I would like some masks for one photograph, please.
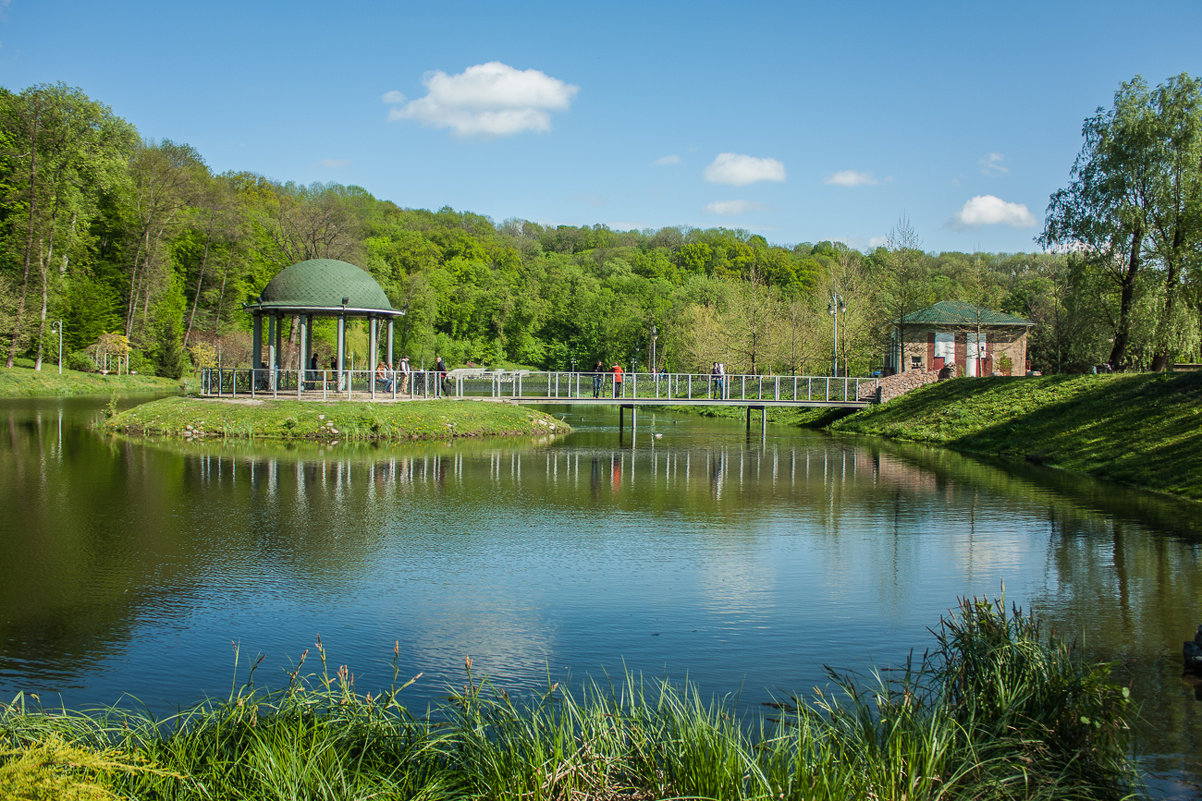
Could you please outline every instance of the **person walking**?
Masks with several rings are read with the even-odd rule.
[[[606,371],[601,360],[598,359],[592,369],[593,389],[593,395],[594,399],[598,399],[601,393],[603,376]]]

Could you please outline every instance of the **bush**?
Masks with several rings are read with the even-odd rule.
[[[129,357],[129,369],[131,373],[136,373],[140,375],[155,375],[155,366],[152,360],[145,355],[142,351],[135,350],[130,352]]]
[[[96,367],[91,357],[83,352],[73,352],[68,355],[65,366],[68,369],[81,372],[97,372]]]

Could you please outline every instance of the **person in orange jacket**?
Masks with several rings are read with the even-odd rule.
[[[614,376],[614,390],[613,397],[617,398],[621,396],[623,377],[623,370],[620,364],[614,363],[611,369]]]

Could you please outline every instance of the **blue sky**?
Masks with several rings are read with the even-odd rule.
[[[836,238],[863,249],[878,244],[904,214],[926,250],[1032,251],[1050,193],[1065,184],[1081,142],[1081,123],[1137,73],[1154,85],[1179,72],[1202,74],[1202,1],[1168,0],[1141,5],[1106,0],[987,3],[813,2],[450,2],[426,3],[209,2],[201,3],[0,0],[0,84],[15,91],[43,81],[75,85],[134,124],[145,138],[184,141],[197,149],[215,172],[248,170],[279,181],[352,183],[403,207],[462,210],[547,224],[605,224],[617,229],[681,226],[743,228],[782,245]]]

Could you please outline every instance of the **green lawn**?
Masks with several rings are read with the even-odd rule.
[[[994,454],[1021,459],[1160,491],[1194,500],[1202,500],[1202,434],[1202,373],[1093,375],[1022,378],[964,378],[934,383],[878,407],[870,408],[831,424],[830,430],[942,445],[959,451]]]
[[[120,433],[175,437],[212,437],[300,439],[328,441],[442,439],[465,437],[540,435],[566,433],[571,429],[557,418],[527,408],[498,402],[441,400],[394,402],[315,402],[292,400],[241,400],[170,397],[143,404],[115,415],[104,424],[107,430]]]
[[[54,397],[88,395],[127,395],[144,393],[180,391],[183,381],[152,376],[134,375],[103,375],[95,373],[87,373],[64,369],[61,375],[55,365],[44,365],[42,371],[36,371],[28,367],[0,368],[0,398],[37,397]]]

